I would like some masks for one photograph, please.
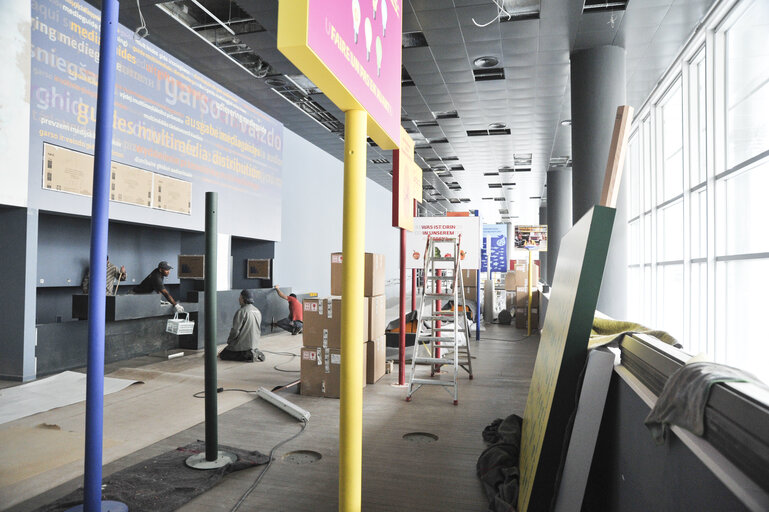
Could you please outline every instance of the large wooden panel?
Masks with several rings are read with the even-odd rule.
[[[587,355],[588,340],[597,302],[616,210],[596,205],[578,221],[562,240],[550,298],[524,415],[520,461],[521,479],[518,510],[548,510],[555,491],[555,483],[569,417],[576,406],[575,392]]]

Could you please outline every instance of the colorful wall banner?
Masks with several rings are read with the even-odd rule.
[[[461,235],[460,248],[460,264],[462,269],[478,269],[480,262],[480,238],[481,230],[479,217],[416,217],[414,221],[414,231],[406,233],[406,251],[407,269],[424,269],[424,255],[428,236],[439,237],[457,237]],[[436,262],[434,267],[442,269],[452,268],[453,262]],[[448,244],[442,249],[442,255],[450,254]]]
[[[507,265],[507,224],[483,224],[483,236],[481,254],[481,272],[488,272],[487,260],[490,260],[491,272],[505,272],[508,270]],[[487,258],[487,245],[490,240],[490,254]]]
[[[382,149],[396,149],[400,141],[400,128],[402,0],[338,0],[297,0],[280,2],[278,21],[278,48],[290,60],[342,110],[365,109],[368,113],[368,134]]]
[[[149,206],[131,200],[111,207],[111,218],[141,223],[157,224],[188,229],[202,229],[205,191],[220,193],[220,217],[228,227],[228,232],[253,238],[280,240],[283,125],[213,81],[146,41],[135,38],[131,30],[119,25],[112,153],[113,162],[154,173],[171,186],[165,189],[178,194],[154,196]],[[47,176],[44,167],[44,144],[70,149],[89,155],[93,155],[101,15],[98,10],[79,0],[36,0],[31,3],[30,171],[29,176],[30,207],[83,215],[90,215],[90,191],[65,194],[45,185]],[[184,199],[185,187],[189,187],[190,199]],[[76,169],[72,171],[92,173],[92,169]]]

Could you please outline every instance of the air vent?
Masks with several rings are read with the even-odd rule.
[[[427,142],[420,142],[415,144],[415,149],[431,149],[431,147],[429,143]]]
[[[281,86],[271,88],[275,93],[282,97],[332,133],[340,134],[344,134],[344,124],[337,119],[329,112],[311,98],[304,89],[297,86],[293,80]]]
[[[444,161],[457,161],[460,159],[456,156],[445,156],[440,158]]]
[[[529,167],[523,167],[521,168],[509,168],[504,170],[500,167],[500,172],[513,172],[517,173],[526,172],[531,172],[531,168]]]
[[[376,159],[371,159],[371,162],[375,164],[387,164],[391,162],[387,159],[383,158],[374,158]]]
[[[439,157],[427,157],[429,158],[424,158],[423,160],[428,163],[433,162],[440,162],[443,160]]]
[[[429,184],[424,184],[423,186],[423,190],[434,190],[434,189],[433,185]]]
[[[505,198],[503,197],[498,197],[493,199],[496,201],[501,202],[505,201]]]
[[[517,184],[514,182],[503,182],[501,185],[511,187],[509,186],[514,186]]]
[[[451,198],[450,197],[449,202],[453,204],[457,204],[461,202],[460,199],[455,198]]]
[[[527,153],[525,154],[515,154],[514,159],[515,169],[523,166],[530,166],[532,162],[532,153]]]
[[[417,31],[413,32],[402,32],[402,48],[409,48],[424,47],[429,46],[424,35],[422,31]]]
[[[532,196],[528,199],[536,200],[540,200],[543,198],[540,196]]]
[[[405,66],[402,66],[402,72],[401,83],[402,87],[412,86],[416,86],[412,78],[406,69]]]
[[[437,138],[435,139],[430,139],[427,141],[431,144],[445,144],[449,142],[447,138]]]
[[[583,9],[583,13],[612,12],[610,11],[626,10],[627,6],[627,0],[617,0],[608,2],[604,0],[585,0]]]
[[[436,173],[439,178],[451,178],[454,176],[450,173],[452,172],[445,171],[443,172]]]
[[[482,200],[491,201],[493,201],[497,199],[498,198],[488,197],[483,197]]]
[[[433,112],[433,116],[437,119],[454,119],[459,117],[457,111],[453,111],[437,112]]]
[[[439,126],[438,122],[434,120],[428,120],[424,121],[414,121],[414,124],[418,127],[435,127]]]
[[[471,201],[469,198],[461,198],[460,201],[464,203],[467,203]]]
[[[487,129],[485,130],[467,130],[467,137],[487,136],[500,135],[510,135],[511,133],[510,129]]]
[[[484,176],[497,176],[500,174],[497,172],[486,172],[485,171]]]
[[[494,189],[500,189],[502,188],[502,184],[498,183],[492,183],[488,184],[488,187]]]
[[[450,169],[453,171],[463,171],[465,170],[463,166],[464,165],[458,164],[460,165],[451,165]]]
[[[483,68],[479,69],[473,69],[475,81],[503,80],[505,79],[504,68]]]
[[[509,210],[507,209],[499,209],[499,213],[502,214],[507,215],[509,214]]]
[[[370,146],[375,147],[377,147],[377,145],[375,141],[372,138],[368,137],[367,138],[367,142]]]

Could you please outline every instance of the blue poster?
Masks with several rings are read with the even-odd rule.
[[[507,264],[507,225],[503,224],[483,225],[483,234],[481,256],[481,272],[488,272],[487,259],[490,259],[491,272],[504,272],[508,271]],[[491,244],[490,258],[487,258],[487,241],[490,240]]]

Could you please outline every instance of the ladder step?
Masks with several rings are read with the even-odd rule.
[[[450,281],[455,279],[455,276],[428,276],[427,278],[428,280],[437,281]]]
[[[442,261],[445,262],[454,262],[456,258],[452,257],[432,257],[428,259],[431,261],[440,262]]]
[[[453,300],[454,298],[454,294],[438,293],[427,293],[424,295],[425,299],[432,300]]]
[[[443,386],[454,387],[454,381],[443,381],[436,379],[419,379],[415,378],[411,380],[411,384],[432,385],[438,385]]]
[[[442,358],[416,357],[415,360],[417,364],[423,363],[424,364],[433,364],[450,365],[454,365],[453,360]]]
[[[453,311],[448,311],[445,313],[441,313],[437,312],[433,315],[423,315],[421,320],[444,320],[453,319],[454,313]]]
[[[453,343],[455,339],[453,336],[449,337],[445,336],[422,336],[420,337],[419,337],[418,341],[426,341],[445,342],[449,342]]]

